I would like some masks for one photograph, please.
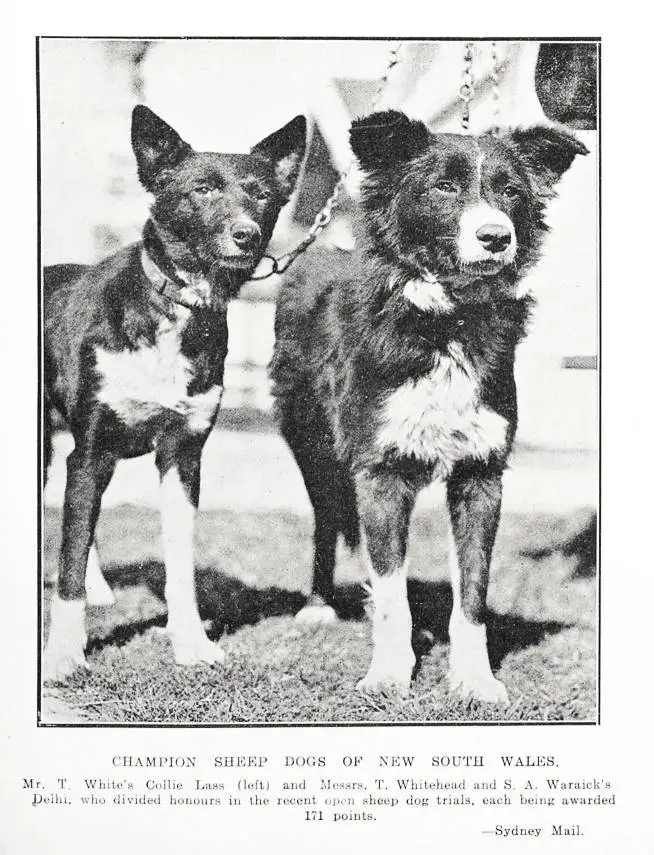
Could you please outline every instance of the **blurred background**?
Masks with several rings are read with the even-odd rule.
[[[42,246],[44,263],[96,261],[138,237],[147,215],[148,198],[138,182],[129,140],[130,114],[135,103],[146,103],[198,150],[245,151],[300,112],[310,118],[309,154],[297,192],[281,218],[270,249],[276,255],[299,242],[351,160],[346,134],[352,117],[369,112],[388,69],[390,51],[397,58],[375,106],[399,108],[436,130],[461,131],[466,43],[460,41],[388,42],[377,40],[130,40],[40,39],[40,71],[42,188]],[[551,502],[594,507],[597,488],[598,179],[597,100],[597,44],[592,42],[475,41],[468,69],[474,79],[469,129],[476,133],[496,125],[526,125],[553,120],[573,128],[590,150],[590,156],[577,158],[559,185],[559,197],[550,204],[548,220],[552,230],[530,284],[539,301],[529,338],[520,348],[517,365],[520,412],[518,453],[537,453],[540,482],[527,468],[520,501],[537,501],[536,481]],[[248,462],[265,452],[263,438],[253,446],[233,432],[273,433],[267,366],[272,351],[274,302],[279,276],[248,285],[230,308],[230,344],[223,411],[217,428],[224,433],[222,447],[235,448],[222,458],[239,464],[238,473],[246,480]],[[346,248],[352,241],[347,218],[360,176],[352,169],[332,222],[319,239]],[[305,511],[307,501],[285,452],[274,447],[261,492],[266,496],[281,478]],[[49,501],[60,502],[63,472],[61,456],[48,489]],[[140,478],[124,481],[119,497],[138,500],[145,487]],[[216,464],[215,478],[226,481],[225,469]]]

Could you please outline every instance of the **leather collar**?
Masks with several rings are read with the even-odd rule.
[[[206,301],[200,296],[194,293],[191,286],[176,282],[161,271],[143,247],[140,257],[141,265],[147,281],[151,288],[153,294],[175,304],[190,309],[208,305]],[[166,314],[165,302],[162,306],[161,301],[157,301]]]

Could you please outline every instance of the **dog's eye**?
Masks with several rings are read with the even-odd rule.
[[[512,185],[507,185],[502,192],[503,196],[509,199],[516,199],[519,195],[519,189]]]
[[[447,195],[456,195],[460,192],[460,188],[455,182],[444,180],[436,182],[435,187],[438,191]]]
[[[194,188],[194,192],[201,196],[207,196],[212,193],[214,188],[208,185],[199,185],[198,187]]]

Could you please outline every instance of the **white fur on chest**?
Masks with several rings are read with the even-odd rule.
[[[480,403],[478,382],[473,368],[457,344],[452,344],[446,353],[437,355],[431,372],[417,380],[409,380],[390,394],[384,403],[377,440],[378,445],[382,450],[396,449],[399,453],[436,465],[435,475],[447,477],[457,461],[467,458],[487,459],[491,452],[503,448],[506,442],[507,424],[505,419]]]
[[[203,431],[211,425],[222,396],[222,386],[216,385],[204,393],[190,396],[188,392],[188,385],[193,376],[191,363],[181,352],[180,338],[185,320],[171,321],[161,321],[154,345],[144,345],[132,351],[127,350],[115,352],[95,347],[96,368],[100,381],[97,397],[99,401],[107,405],[127,426],[133,426],[152,418],[174,412],[184,416],[187,428],[193,432]]]

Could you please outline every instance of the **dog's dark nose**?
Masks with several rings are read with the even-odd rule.
[[[501,225],[485,224],[476,231],[476,236],[486,250],[492,253],[498,253],[504,250],[511,242],[511,231],[506,227]]]
[[[232,225],[230,230],[232,238],[239,248],[246,250],[251,250],[256,248],[259,244],[261,236],[261,232],[259,228],[255,223],[249,222],[242,222]]]

